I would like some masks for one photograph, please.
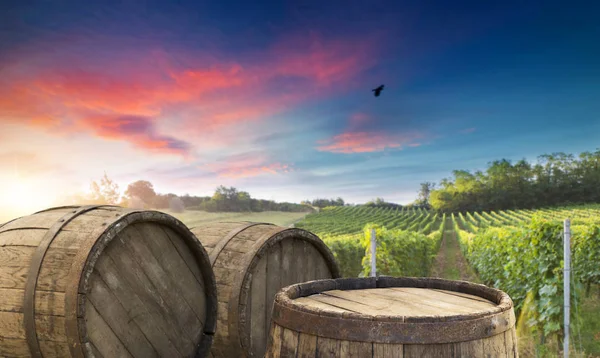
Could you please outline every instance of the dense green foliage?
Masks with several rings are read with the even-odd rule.
[[[452,179],[444,179],[436,190],[431,191],[430,202],[433,209],[448,212],[455,212],[527,208],[537,208],[562,205],[600,202],[600,150],[593,152],[585,152],[576,157],[570,154],[558,153],[540,156],[536,165],[523,160],[513,164],[507,160],[493,161],[486,170],[473,173],[463,170],[454,170]]]
[[[364,206],[376,208],[385,208],[398,209],[402,209],[403,206],[395,203],[387,202],[382,198],[376,198],[376,199],[369,201],[368,202],[364,204]]]
[[[362,260],[365,255],[365,250],[361,243],[362,239],[362,234],[358,234],[331,236],[326,236],[322,237],[323,240],[332,251],[337,262],[340,267],[341,273],[343,277],[358,277],[362,271]]]
[[[442,234],[444,217],[421,209],[406,209],[402,210],[361,206],[355,207],[328,207],[318,213],[308,214],[305,219],[294,226],[306,229],[319,235],[332,250],[342,270],[342,274],[346,277],[354,277],[368,273],[370,228],[376,227],[378,248],[377,255],[377,266],[381,275],[427,276],[432,261],[438,249]]]
[[[438,250],[442,235],[442,231],[437,231],[427,235],[419,232],[413,231],[394,229],[396,230],[389,230],[379,225],[374,224],[370,224],[365,226],[361,243],[364,250],[367,254],[362,258],[362,276],[368,276],[371,269],[370,235],[371,229],[375,229],[376,233],[376,263],[378,275],[401,276],[427,276],[430,271],[431,264]]]
[[[466,257],[484,283],[502,289],[510,295],[514,302],[518,314],[528,294],[532,295],[533,301],[529,324],[535,326],[544,336],[562,333],[563,301],[563,223],[557,220],[556,211],[540,211],[528,221],[523,221],[515,226],[495,227],[483,225],[474,230],[464,230],[459,223],[464,220],[458,215],[454,216],[455,228],[459,235],[459,240]],[[572,225],[572,270],[573,290],[578,289],[579,283],[600,285],[600,269],[597,264],[597,259],[600,255],[600,227],[593,220],[575,219],[576,225]],[[572,305],[577,305],[578,294],[572,296]]]
[[[456,230],[461,250],[484,284],[498,288],[508,293],[514,302],[517,316],[524,319],[518,324],[527,326],[538,337],[551,337],[560,339],[562,335],[563,305],[563,219],[571,218],[572,242],[572,327],[583,327],[586,323],[577,309],[582,301],[583,286],[587,286],[591,293],[600,289],[600,266],[597,262],[600,255],[600,205],[596,204],[540,209],[505,210],[453,213],[448,218],[433,211],[405,207],[401,210],[361,206],[329,208],[308,215],[296,225],[316,233],[321,236],[334,253],[345,277],[370,274],[370,229],[375,227],[377,234],[377,269],[379,275],[406,276],[427,276],[444,230]],[[520,315],[527,301],[527,308],[524,316]]]
[[[311,200],[305,200],[301,202],[301,204],[315,207],[322,208],[330,206],[344,206],[345,204],[344,200],[342,198],[338,197],[337,199],[329,199],[319,198]]]
[[[437,229],[441,222],[441,217],[422,209],[409,209],[375,208],[364,206],[355,206],[351,207],[329,207],[325,208],[318,213],[312,213],[306,216],[305,219],[296,224],[296,227],[306,229],[319,235],[335,236],[349,234],[355,234],[361,232],[365,225],[372,223],[384,226],[389,229],[401,229],[405,230],[410,227],[412,230],[421,231],[426,234]],[[434,223],[430,222],[435,217]]]

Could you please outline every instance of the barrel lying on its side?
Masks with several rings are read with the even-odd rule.
[[[217,282],[218,307],[218,327],[211,352],[214,357],[263,357],[266,347],[271,317],[271,309],[275,295],[281,288],[294,283],[326,278],[336,278],[340,276],[339,269],[330,250],[319,238],[309,232],[300,229],[288,228],[262,223],[236,222],[238,223],[212,223],[191,229],[209,254]]]
[[[412,278],[376,277],[316,281],[289,286],[277,294],[273,309],[271,330],[266,357],[405,357],[518,357],[513,304],[509,296],[498,290],[467,282],[428,278]]]
[[[217,305],[215,280],[207,253],[192,234],[181,222],[169,215],[154,211],[135,211],[113,206],[74,206],[54,208],[8,222],[0,227],[0,356],[67,357],[202,357],[208,355],[215,329]]]

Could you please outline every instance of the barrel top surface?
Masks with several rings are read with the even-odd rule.
[[[454,281],[435,278],[396,277],[382,276],[366,278],[346,278],[310,281],[285,287],[277,294],[273,308],[273,321],[280,326],[298,332],[334,339],[367,342],[409,344],[435,344],[469,341],[495,336],[513,328],[516,321],[512,301],[507,294],[499,290],[482,285],[464,281]]]
[[[371,316],[394,315],[415,317],[420,316],[448,316],[483,313],[494,308],[498,305],[484,298],[468,294],[444,290],[408,287],[393,287],[389,288],[378,288],[354,290],[350,291],[332,290],[294,299],[295,304],[309,307],[313,306],[330,313],[342,313],[353,312]]]

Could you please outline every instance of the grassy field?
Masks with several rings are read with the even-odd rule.
[[[169,214],[177,218],[189,227],[193,227],[204,223],[224,221],[242,221],[263,222],[270,223],[282,226],[287,227],[297,222],[305,217],[308,213],[300,212],[281,212],[277,211],[255,212],[243,212],[237,213],[227,212],[218,212],[214,213],[210,212],[191,210],[180,213],[174,213],[168,210],[158,210]],[[19,215],[0,212],[0,225],[7,221],[11,220],[24,215],[29,215],[34,212]]]
[[[262,212],[227,213],[223,212],[212,213],[210,212],[190,210],[182,213],[176,213],[166,210],[164,212],[169,214],[179,219],[187,226],[191,228],[198,225],[212,222],[229,221],[246,221],[272,223],[277,225],[287,227],[304,218],[307,213],[270,211]]]

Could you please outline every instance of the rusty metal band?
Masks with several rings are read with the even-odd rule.
[[[218,244],[214,247],[209,256],[211,264],[213,267],[219,255],[225,246],[236,236],[247,229],[254,226],[261,225],[272,225],[274,224],[255,222],[252,222],[245,224],[238,227],[229,232],[225,237],[218,242]]]
[[[48,250],[50,245],[63,227],[76,217],[84,213],[105,205],[89,205],[91,206],[72,207],[75,209],[62,217],[47,231],[33,255],[32,258],[24,292],[24,323],[26,339],[31,355],[35,358],[41,358],[42,354],[37,336],[35,321],[35,296],[38,277],[43,260]]]
[[[352,319],[339,316],[322,315],[294,309],[285,305],[281,305],[276,301],[273,309],[272,320],[280,326],[294,331],[332,339],[366,342],[400,344],[434,344],[449,343],[480,339],[500,334],[515,326],[515,317],[513,309],[483,317],[455,321],[435,322],[406,322],[396,321]]]
[[[248,345],[245,338],[242,325],[245,325],[247,321],[244,308],[245,302],[245,294],[249,288],[250,280],[247,279],[251,272],[252,267],[261,259],[262,253],[266,251],[265,242],[270,238],[284,231],[293,229],[274,225],[273,229],[260,236],[256,241],[240,266],[240,271],[234,278],[232,285],[232,293],[229,299],[228,310],[228,330],[231,340],[239,343],[239,345],[245,349]]]

